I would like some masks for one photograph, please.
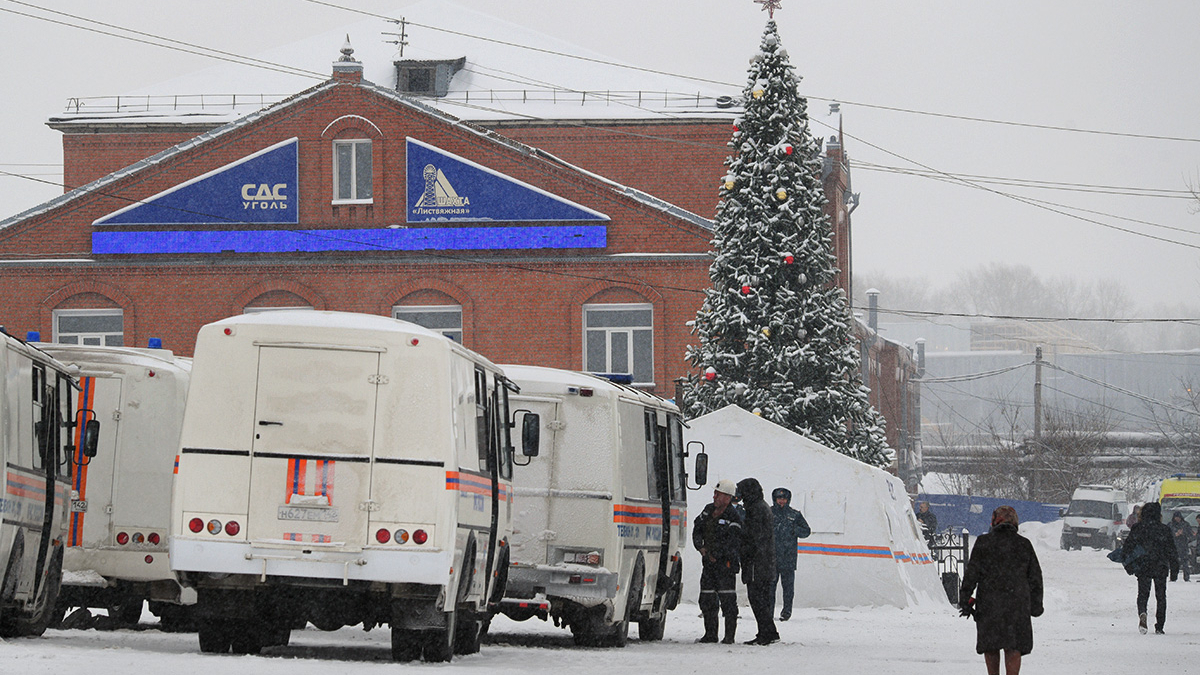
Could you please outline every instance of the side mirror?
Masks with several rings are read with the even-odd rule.
[[[695,479],[697,487],[704,486],[707,482],[708,460],[708,456],[705,452],[701,452],[696,456],[695,463]]]
[[[100,422],[94,419],[86,422],[83,435],[82,443],[84,456],[91,458],[96,456],[100,432]]]
[[[540,417],[537,413],[526,412],[523,418],[522,425],[522,454],[527,457],[535,457],[539,455],[540,437]]]
[[[1060,517],[1064,517],[1066,512],[1066,508],[1060,508],[1059,511],[1059,515]]]

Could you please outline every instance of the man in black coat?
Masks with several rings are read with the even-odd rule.
[[[794,595],[794,583],[797,564],[797,539],[807,538],[811,532],[811,528],[800,511],[790,507],[791,493],[788,489],[781,487],[773,490],[772,496],[774,503],[771,507],[774,525],[776,571],[775,578],[777,583],[772,583],[772,600],[774,596],[774,589],[778,582],[782,584],[783,593],[780,620],[785,622],[791,618]]]
[[[1150,587],[1153,582],[1156,599],[1156,615],[1155,632],[1162,635],[1166,616],[1166,587],[1167,575],[1177,576],[1179,568],[1179,559],[1170,529],[1167,525],[1161,522],[1161,505],[1157,502],[1149,502],[1143,506],[1139,520],[1131,529],[1122,548],[1122,557],[1126,562],[1126,568],[1137,577],[1138,584],[1137,607],[1139,618],[1139,632],[1147,633],[1147,612]]]
[[[1185,520],[1182,512],[1176,510],[1168,526],[1171,530],[1177,554],[1180,560],[1180,566],[1185,582],[1190,581],[1190,543],[1195,537],[1192,527]],[[1177,581],[1178,575],[1172,574],[1171,581]]]
[[[766,502],[760,482],[753,478],[747,478],[737,483],[737,492],[745,513],[741,559],[743,580],[747,586],[749,601],[757,623],[757,633],[754,639],[747,641],[746,644],[767,645],[780,640],[773,618],[775,568],[774,519]]]
[[[694,522],[692,530],[693,545],[700,552],[702,559],[699,604],[704,619],[705,633],[698,641],[704,643],[717,643],[719,622],[718,610],[725,615],[725,644],[731,644],[735,641],[738,610],[736,583],[740,562],[743,517],[741,511],[731,504],[737,489],[732,480],[722,478],[715,486],[713,502],[706,506]]]
[[[1043,614],[1043,581],[1039,562],[1031,542],[1018,533],[1018,515],[1011,506],[1001,506],[994,511],[990,531],[977,539],[968,560],[960,591],[960,606],[964,616],[975,616],[977,631],[977,653],[984,655],[988,673],[1000,673],[1000,652],[1004,651],[1005,673],[1019,673],[1021,657],[1031,652],[1033,647],[1032,618]]]

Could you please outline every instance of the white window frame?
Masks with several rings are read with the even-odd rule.
[[[646,364],[645,371],[651,374],[650,381],[641,381],[634,379],[633,385],[645,387],[653,387],[654,359],[654,308],[652,303],[598,303],[582,305],[583,369],[588,372],[599,373],[622,374],[633,376],[636,370],[633,334],[634,330],[649,330],[651,339],[649,354],[650,363]],[[592,311],[602,312],[607,311],[629,311],[632,310],[649,311],[649,324],[634,326],[609,327],[603,326],[589,327],[588,314]],[[605,332],[605,370],[591,369],[592,364],[588,362],[588,334],[599,331]],[[612,352],[614,340],[625,340],[627,345],[628,367],[623,371],[612,369]]]
[[[256,306],[254,307],[245,307],[243,310],[243,314],[254,314],[280,311],[299,310],[308,310],[310,311],[314,309],[312,306]]]
[[[358,161],[358,156],[364,145],[368,153],[372,153],[372,141],[368,139],[346,139],[333,141],[332,150],[333,204],[373,204],[373,184],[374,162],[372,157],[371,166],[372,178],[371,176],[372,196],[360,198],[357,193],[358,187],[357,173]],[[352,148],[349,170],[351,171],[350,179],[351,197],[339,197],[340,174],[339,169],[339,151],[340,146],[348,146]]]
[[[123,308],[107,308],[105,309],[57,309],[52,311],[53,343],[64,344],[62,338],[71,336],[78,337],[77,342],[70,344],[89,345],[124,346]],[[86,316],[117,316],[122,318],[122,330],[118,332],[62,332],[59,327],[60,321],[63,317],[83,317]],[[120,345],[108,345],[109,338],[113,336],[120,336]]]
[[[399,315],[403,313],[432,313],[457,314],[458,320],[458,328],[435,328],[425,327],[430,330],[436,332],[463,345],[463,314],[461,305],[394,305],[392,309],[392,318],[417,323]]]

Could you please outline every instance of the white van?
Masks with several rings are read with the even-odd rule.
[[[94,456],[100,426],[84,409],[73,415],[72,404],[76,386],[66,367],[49,355],[0,331],[0,485],[4,486],[0,498],[0,638],[42,634],[53,619],[61,581],[73,459],[77,452],[86,459]]]
[[[1063,514],[1063,525],[1060,546],[1063,550],[1078,549],[1085,545],[1095,548],[1114,549],[1122,537],[1129,508],[1125,492],[1106,485],[1081,485],[1074,491],[1070,502]]]
[[[687,543],[686,482],[681,418],[677,406],[654,395],[589,375],[541,367],[504,365],[504,371],[521,389],[511,397],[513,409],[537,412],[543,423],[544,448],[539,460],[520,472],[514,483],[516,509],[507,592],[499,610],[512,619],[549,618],[571,630],[577,645],[625,646],[630,622],[637,622],[641,640],[662,640],[668,613],[681,599],[682,549]]]
[[[187,604],[194,603],[195,591],[184,592],[170,569],[167,552],[170,523],[171,487],[192,361],[162,349],[52,344],[38,346],[68,366],[79,378],[78,408],[93,410],[104,423],[95,458],[80,462],[72,478],[73,492],[64,560],[64,579],[59,601],[60,611],[71,607],[104,608],[117,625],[137,624],[146,600],[165,628],[181,628],[187,625]]]
[[[507,569],[512,513],[509,382],[497,366],[446,337],[416,325],[380,316],[320,311],[281,311],[233,317],[207,325],[199,331],[181,439],[172,513],[171,564],[183,583],[198,590],[196,617],[201,651],[250,653],[287,641],[291,628],[307,620],[326,631],[361,623],[365,629],[389,623],[394,660],[449,661],[453,654],[476,652],[489,601],[503,596],[500,570]],[[538,416],[525,415],[523,454],[537,454]]]

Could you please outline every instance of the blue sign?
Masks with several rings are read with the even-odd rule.
[[[92,225],[211,225],[244,224],[298,224],[298,139],[292,138],[264,149],[96,220]]]
[[[1012,506],[1017,512],[1019,522],[1052,522],[1060,518],[1061,505],[1019,500],[973,496],[967,496],[940,494],[919,494],[916,502],[927,501],[938,520],[939,531],[949,529],[957,533],[964,529],[968,530],[973,537],[987,533],[990,529],[992,513],[998,507],[1004,505]]]
[[[131,231],[109,230],[92,233],[93,254],[181,254],[266,253],[357,251],[484,250],[605,248],[608,228],[604,225],[531,226],[345,229],[286,230],[156,231]]]
[[[412,138],[407,138],[406,151],[407,193],[407,222],[465,221],[608,221],[606,215]]]

